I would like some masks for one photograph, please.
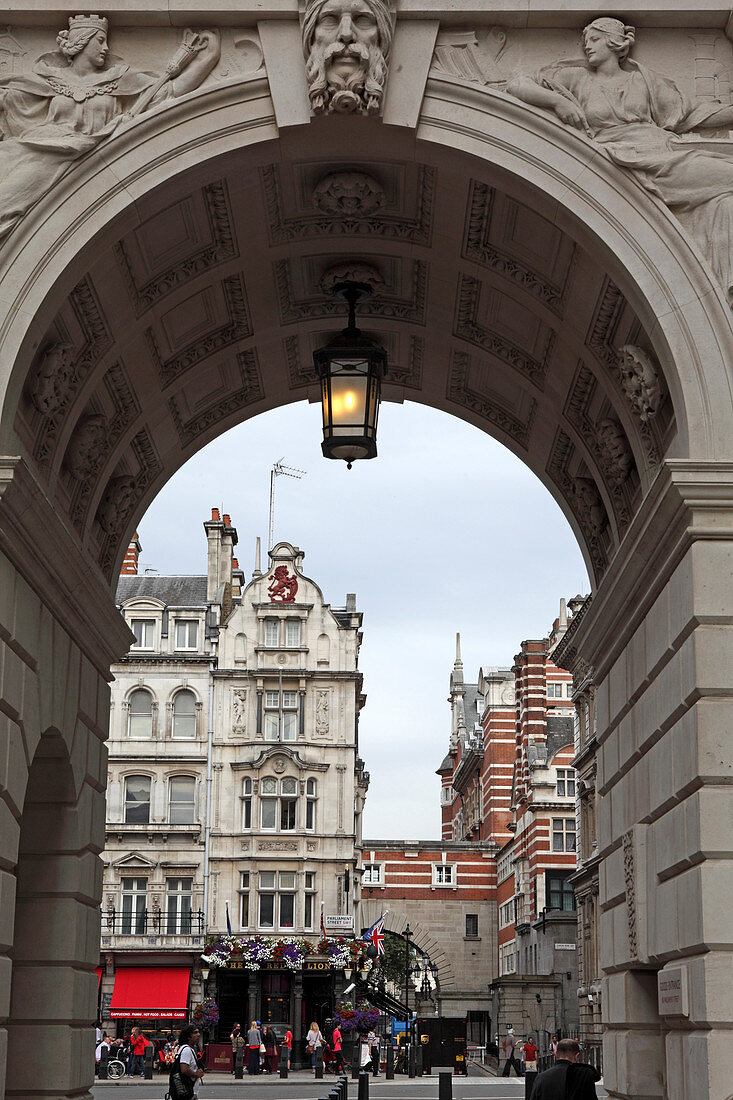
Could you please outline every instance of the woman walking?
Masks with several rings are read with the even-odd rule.
[[[258,1026],[256,1020],[252,1020],[247,1039],[249,1052],[248,1071],[249,1075],[255,1075],[260,1073],[260,1047],[263,1041],[262,1034]]]
[[[324,1039],[317,1022],[312,1020],[306,1039],[307,1047],[307,1053],[311,1054],[312,1066],[312,1072],[315,1074],[317,1051],[323,1047],[324,1043]]]
[[[277,1073],[277,1061],[278,1057],[277,1050],[277,1041],[276,1036],[269,1024],[264,1031],[265,1055],[265,1067],[267,1073],[272,1074]]]

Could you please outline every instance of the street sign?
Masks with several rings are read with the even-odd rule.
[[[353,915],[326,915],[324,918],[324,924],[327,931],[337,932],[341,933],[346,932],[353,932],[354,928],[354,919]]]

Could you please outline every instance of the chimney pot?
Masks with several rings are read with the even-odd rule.
[[[233,569],[239,569],[239,565],[238,560],[235,556],[232,560],[232,563]]]
[[[220,521],[220,516],[219,509],[212,507],[212,511],[211,518],[212,521]]]
[[[223,517],[223,521],[226,526],[231,526],[231,520],[229,514],[224,513]]]

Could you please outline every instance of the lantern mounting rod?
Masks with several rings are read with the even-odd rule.
[[[373,288],[367,283],[354,280],[345,280],[333,286],[333,293],[341,297],[348,304],[348,318],[347,331],[352,334],[360,332],[356,326],[356,316],[355,311],[356,303],[366,298],[372,294]]]

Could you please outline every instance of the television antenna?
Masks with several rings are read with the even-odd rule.
[[[271,466],[270,482],[269,523],[269,528],[268,549],[271,550],[273,546],[274,528],[275,481],[278,476],[287,476],[298,480],[306,475],[306,471],[290,467],[284,464],[282,458]]]

